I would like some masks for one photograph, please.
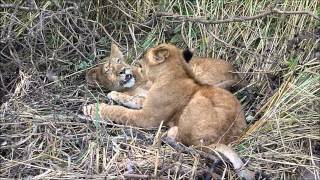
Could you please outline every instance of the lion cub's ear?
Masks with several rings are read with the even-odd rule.
[[[182,51],[184,52],[182,52],[184,60],[188,63],[189,63],[193,56],[194,49],[190,49],[188,48],[184,50]]]
[[[122,52],[121,52],[119,48],[116,44],[112,43],[111,48],[110,58],[114,58],[118,61],[122,61],[124,60],[124,56]]]
[[[166,60],[169,56],[169,50],[165,47],[159,47],[155,49],[154,52],[154,60],[158,63],[160,63]]]
[[[86,80],[88,84],[96,84],[99,71],[99,67],[94,67],[96,68],[93,68],[88,71],[87,70],[86,76]]]

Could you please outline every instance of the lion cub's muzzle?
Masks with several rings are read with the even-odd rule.
[[[122,72],[121,70],[120,79],[121,79],[120,81],[120,85],[127,88],[132,88],[130,87],[134,86],[135,82],[135,77],[134,79],[133,73],[131,68],[123,68]]]

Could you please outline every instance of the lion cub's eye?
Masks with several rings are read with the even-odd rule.
[[[117,58],[116,61],[117,64],[121,64],[121,59],[119,58]]]
[[[123,70],[122,70],[117,74],[123,75],[121,74],[125,74],[125,69]]]

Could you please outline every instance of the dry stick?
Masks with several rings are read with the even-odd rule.
[[[320,20],[320,17],[316,15],[311,12],[307,11],[284,11],[277,9],[270,9],[272,10],[265,11],[259,14],[252,16],[234,17],[229,19],[213,20],[207,20],[203,17],[195,17],[197,16],[191,17],[182,15],[174,14],[175,13],[159,12],[155,14],[155,15],[159,17],[170,17],[179,20],[185,21],[196,22],[206,24],[219,24],[235,22],[240,22],[253,20],[268,16],[272,14],[291,15],[295,15],[302,14],[311,16],[314,18],[318,20]]]
[[[135,179],[154,179],[158,177],[151,175],[149,175],[135,174],[126,174],[122,175],[126,178]]]
[[[172,147],[172,148],[181,153],[194,154],[198,154],[203,157],[207,159],[209,159],[215,162],[219,161],[219,158],[217,158],[213,155],[200,151],[198,151],[192,148],[188,147],[186,147],[178,143],[174,140],[169,138],[164,138],[163,141]],[[158,176],[165,172],[162,170],[157,176],[151,175],[134,174],[128,173],[129,174],[124,174],[124,177],[128,178],[137,179],[152,179],[159,178]],[[207,170],[202,170],[204,171],[200,171],[196,174],[201,174],[204,172],[210,172]],[[168,167],[164,169],[166,170],[170,168],[174,166],[168,166]]]
[[[209,159],[215,162],[219,161],[220,159],[215,156],[202,151],[198,151],[191,147],[186,147],[176,142],[176,141],[169,138],[164,138],[163,141],[169,145],[177,151],[180,152],[190,154],[198,154],[203,157],[207,159]]]
[[[54,12],[54,11],[46,9],[40,8],[27,7],[23,6],[19,6],[15,4],[0,4],[0,9],[15,9],[23,11],[34,11],[39,12],[37,11],[50,12]],[[60,12],[68,11],[73,9],[77,9],[79,7],[75,7],[71,6],[73,7],[69,7],[61,10]]]
[[[46,9],[41,8],[37,8],[29,7],[19,6],[15,4],[0,4],[0,9],[16,9],[24,11],[51,11]],[[78,7],[67,7],[69,8],[65,8],[64,10],[76,9]]]
[[[0,4],[0,8],[3,9],[8,8],[12,9],[16,9],[28,11],[37,11],[42,10],[46,11],[43,9],[35,8],[27,7],[19,6],[15,4]]]
[[[105,34],[111,39],[113,43],[115,43],[118,47],[123,48],[111,35],[112,34],[109,34],[105,27],[100,23],[96,21],[90,20],[88,19],[87,21],[91,22],[96,23],[100,26]]]
[[[213,164],[217,164],[221,159],[220,159],[221,157],[217,157],[213,155],[202,151],[198,151],[192,147],[186,147],[172,139],[167,137],[162,140],[173,148],[180,153],[193,154],[197,154],[203,157],[203,158],[211,160]],[[217,175],[211,170],[205,169],[196,172],[197,175],[201,175],[207,173],[212,175],[213,177]],[[222,157],[224,157],[225,156],[221,154]]]
[[[203,17],[191,17],[180,15],[174,13],[162,12],[158,12],[154,15],[157,16],[164,17],[166,16],[181,20],[193,22],[197,22],[205,24],[218,24],[234,22],[240,22],[253,20],[261,18],[272,14],[291,15],[299,15],[297,14],[304,15],[308,15],[320,21],[320,17],[308,11],[284,11],[277,9],[270,9],[272,10],[265,11],[259,14],[252,16],[234,17],[229,19],[215,20],[207,20]],[[35,8],[19,6],[15,4],[0,4],[0,8],[2,9],[6,8],[23,10],[28,11],[49,11],[44,9],[39,8]]]
[[[281,96],[283,96],[283,89],[286,89],[290,83],[292,79],[292,76],[290,76],[279,88],[279,90],[273,96],[269,98],[267,103],[266,103],[260,108],[256,114],[256,116],[264,111],[266,111],[270,109],[272,105],[273,105],[278,101]],[[267,115],[267,117],[264,115],[252,125],[249,127],[248,127],[246,131],[242,133],[242,134],[239,139],[238,137],[237,143],[239,143],[244,139],[248,137],[258,130],[257,129],[261,127],[266,123],[269,118]]]

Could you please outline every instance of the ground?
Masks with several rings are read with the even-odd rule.
[[[194,48],[197,55],[224,59],[235,65],[237,70],[249,83],[246,88],[235,93],[244,107],[249,127],[241,138],[233,146],[250,168],[264,173],[273,179],[320,178],[320,114],[320,44],[319,2],[313,1],[284,0],[275,2],[267,0],[239,1],[206,1],[190,0],[168,1],[88,1],[75,3],[71,1],[47,1],[33,0],[22,3],[12,0],[0,1],[0,165],[0,178],[52,178],[73,179],[77,177],[97,179],[101,178],[116,179],[128,177],[141,178],[186,179],[200,177],[214,172],[219,174],[219,170],[210,168],[213,157],[192,149],[178,150],[167,144],[162,138],[165,128],[143,129],[118,125],[97,119],[92,120],[83,116],[81,110],[83,105],[98,101],[106,101],[106,91],[89,88],[85,83],[84,74],[87,69],[98,63],[101,58],[108,55],[111,42],[117,43],[129,58],[128,63],[136,64],[146,49],[161,42],[171,42],[180,47]],[[229,179],[237,179],[233,170],[228,166],[225,176]],[[231,21],[217,22],[222,19],[231,19]]]

